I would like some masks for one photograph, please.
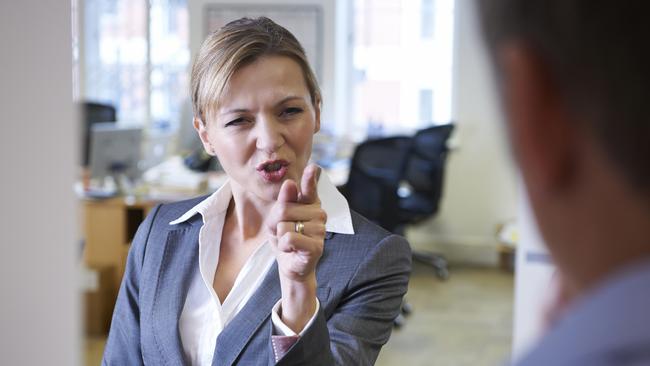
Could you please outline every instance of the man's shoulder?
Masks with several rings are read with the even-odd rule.
[[[566,351],[558,349],[540,349],[539,352],[535,352],[535,357],[526,357],[515,366],[545,366],[549,365],[560,366],[574,366],[578,365],[601,366],[646,366],[650,365],[650,345],[646,339],[640,343],[630,344],[626,347],[615,349],[600,350],[596,349],[589,353],[579,353],[573,354],[569,357],[557,358],[558,352],[562,353]],[[572,344],[570,341],[564,348],[570,348]]]
[[[619,272],[603,282],[600,286],[586,295],[569,309],[567,314],[557,323],[539,343],[518,365],[525,366],[548,365],[650,365],[650,291],[650,261]]]

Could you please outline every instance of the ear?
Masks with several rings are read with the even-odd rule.
[[[209,136],[207,126],[202,120],[197,117],[195,117],[193,121],[194,128],[195,128],[205,150],[208,155],[215,156],[215,153],[212,148],[209,140]]]
[[[319,99],[315,104],[314,108],[315,114],[315,125],[314,134],[320,131],[321,122],[320,115],[321,117],[321,112],[320,108],[321,106],[321,102]]]
[[[530,190],[541,190],[547,193],[564,188],[570,183],[575,171],[576,152],[575,125],[560,89],[551,77],[548,67],[532,50],[520,44],[514,43],[501,47],[497,54],[497,60],[500,64],[503,74],[502,87],[504,108],[508,122],[511,144],[515,156],[527,185]]]

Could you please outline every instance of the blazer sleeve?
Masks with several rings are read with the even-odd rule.
[[[411,251],[406,239],[396,235],[387,236],[371,250],[359,266],[348,284],[346,292],[332,315],[327,320],[322,305],[314,322],[298,340],[277,363],[277,365],[373,365],[381,348],[388,340],[392,330],[394,320],[399,313],[403,296],[406,292],[411,268]],[[269,360],[269,364],[275,364],[275,359]]]
[[[141,352],[140,330],[139,294],[141,273],[144,261],[147,242],[151,232],[156,215],[161,205],[157,205],[139,227],[134,237],[127,259],[125,271],[119,291],[113,314],[111,325],[103,357],[102,365],[144,365]]]

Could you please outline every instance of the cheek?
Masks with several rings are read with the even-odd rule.
[[[230,136],[222,134],[217,134],[213,133],[210,140],[215,151],[215,154],[221,165],[227,173],[234,173],[233,168],[235,169],[244,162],[246,161],[247,151],[248,147],[244,141],[236,136]]]
[[[238,143],[235,141],[229,141],[225,142],[222,140],[219,144],[215,145],[215,150],[220,161],[224,161],[228,163],[234,163],[239,162],[245,160],[246,152],[246,146],[242,143]]]
[[[302,128],[295,133],[293,137],[293,146],[294,150],[298,156],[307,160],[311,154],[312,146],[313,134],[314,134],[312,126],[308,128]]]

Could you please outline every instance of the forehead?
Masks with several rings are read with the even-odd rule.
[[[227,84],[220,104],[221,108],[231,106],[232,104],[256,102],[273,102],[273,100],[280,100],[289,95],[309,98],[309,91],[300,65],[291,58],[283,56],[264,56],[250,64],[243,66],[234,73]]]

